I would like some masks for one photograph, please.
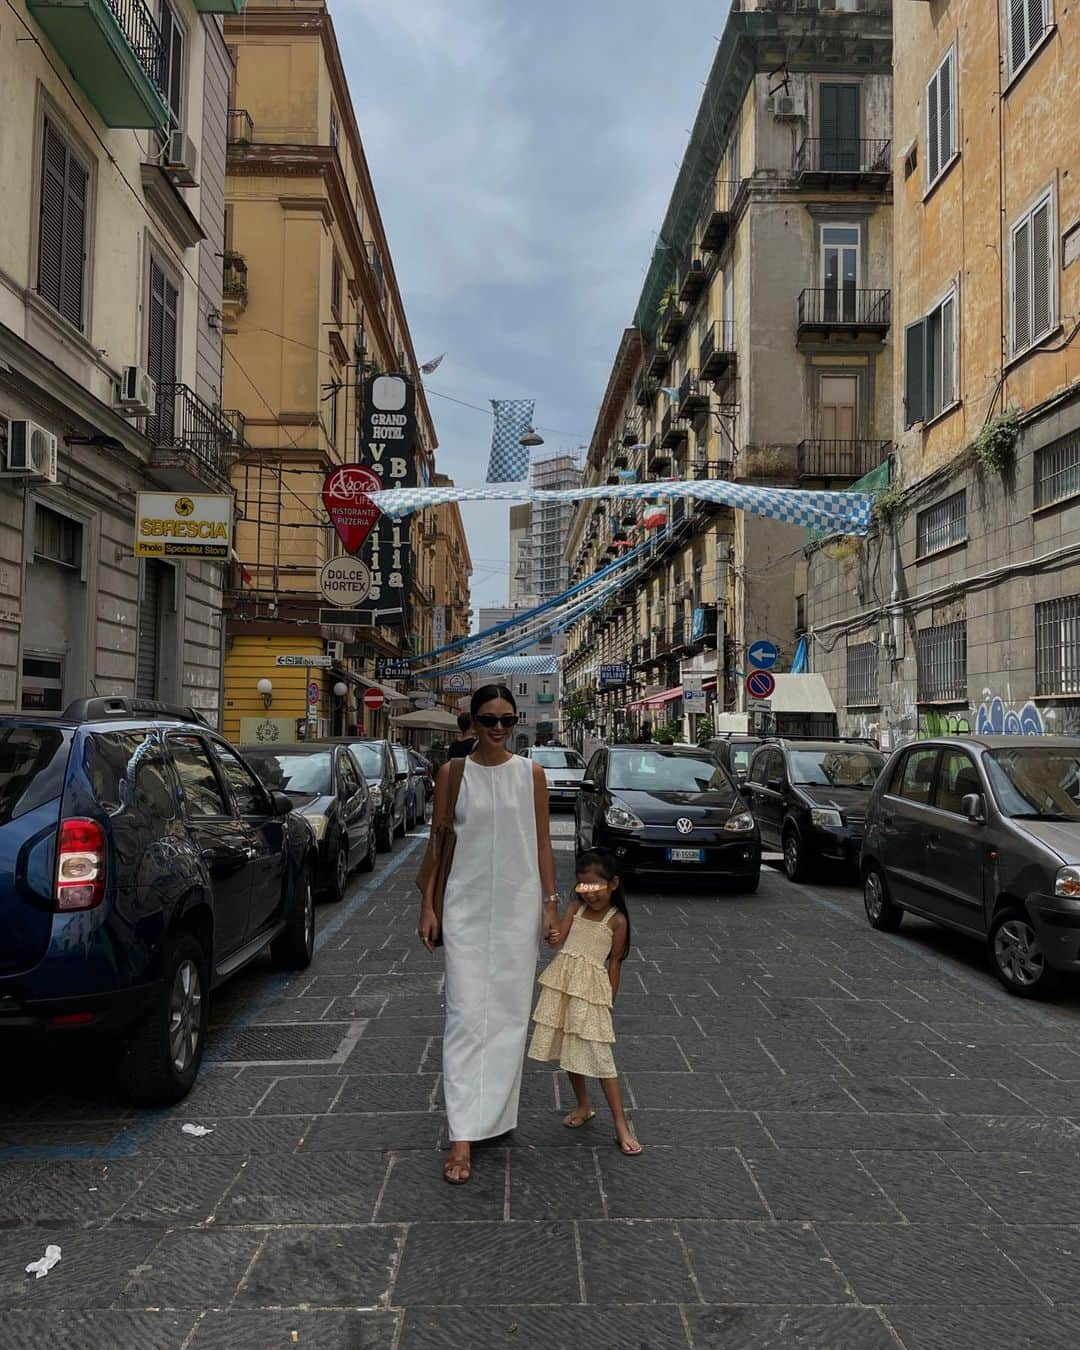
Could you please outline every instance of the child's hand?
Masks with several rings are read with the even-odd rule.
[[[560,928],[558,923],[552,923],[547,926],[545,933],[546,942],[549,947],[556,947],[560,945],[561,939]]]

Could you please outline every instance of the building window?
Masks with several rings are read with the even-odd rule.
[[[905,336],[905,424],[907,428],[919,422],[931,421],[958,401],[958,345],[956,293],[954,289],[923,319],[908,326]]]
[[[516,696],[524,698],[528,697],[529,689],[528,683],[524,681],[519,681],[516,685]]]
[[[82,527],[78,522],[38,504],[34,512],[34,557],[36,561],[44,560],[72,568],[82,568]]]
[[[966,619],[924,629],[916,634],[917,686],[917,701],[931,703],[964,701],[967,697],[966,645]]]
[[[1051,23],[1049,0],[1009,0],[1009,44],[1010,74],[1015,75],[1026,63],[1039,46]]]
[[[63,679],[64,665],[62,657],[52,655],[27,653],[23,657],[21,665],[22,678],[20,707],[22,711],[38,713],[58,713],[64,710]]]
[[[334,318],[340,323],[342,302],[343,284],[343,268],[339,257],[335,251],[332,260],[331,293],[331,305]]]
[[[1036,509],[1061,501],[1080,493],[1080,431],[1074,431],[1057,441],[1037,451],[1034,458],[1034,505]]]
[[[923,558],[965,541],[967,537],[966,524],[966,492],[961,490],[936,505],[918,513],[916,520],[916,558]]]
[[[184,54],[185,32],[168,0],[162,0],[159,16],[163,47],[162,74],[161,85],[170,109],[172,127],[179,128],[183,127],[184,97]]]
[[[1036,695],[1080,695],[1080,595],[1037,604],[1035,609],[1036,659]]]
[[[37,290],[42,298],[80,331],[85,328],[84,301],[86,263],[89,170],[47,117],[44,123],[42,170],[39,208]]]
[[[1011,232],[1011,313],[1012,353],[1018,354],[1045,337],[1055,326],[1056,303],[1054,280],[1054,212],[1052,192],[1048,190],[1031,209],[1013,224]]]
[[[926,88],[926,128],[927,144],[926,167],[926,187],[928,191],[944,173],[956,155],[956,48],[950,48]]]
[[[332,102],[330,106],[329,133],[331,147],[337,149],[339,145],[340,136],[339,115],[335,104]]]
[[[846,701],[848,706],[876,706],[879,700],[878,689],[878,656],[876,643],[872,641],[847,646]]]

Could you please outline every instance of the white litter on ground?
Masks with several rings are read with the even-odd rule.
[[[61,1259],[61,1246],[51,1244],[46,1247],[45,1256],[29,1263],[25,1268],[27,1274],[33,1274],[38,1279],[45,1277],[49,1272]]]
[[[182,1127],[182,1132],[189,1135],[197,1137],[203,1137],[214,1131],[214,1127],[207,1127],[191,1123],[185,1123]]]

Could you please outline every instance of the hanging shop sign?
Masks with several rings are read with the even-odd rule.
[[[324,480],[322,495],[325,509],[343,547],[348,554],[358,554],[381,514],[380,508],[365,494],[371,491],[380,491],[384,485],[381,477],[369,468],[359,465],[346,465],[331,471]]]
[[[432,613],[432,646],[439,647],[446,643],[446,607],[440,604],[434,606]]]
[[[416,450],[416,391],[412,380],[400,374],[368,376],[363,385],[363,404],[359,435],[358,459],[384,489],[420,487]],[[399,614],[388,614],[381,621],[384,626],[408,626],[412,565],[409,523],[380,516],[365,542],[363,556],[371,572],[370,601],[377,607],[398,607]]]
[[[610,686],[620,686],[626,684],[629,679],[629,663],[605,663],[600,666],[599,677],[599,687]]]
[[[375,661],[375,680],[381,683],[408,679],[410,672],[410,661],[406,658],[399,658],[377,657]]]
[[[233,522],[233,499],[231,494],[183,494],[138,492],[136,506],[136,528],[134,552],[136,557],[186,557],[228,559],[232,550]]]
[[[472,685],[470,675],[463,673],[445,675],[442,679],[442,687],[445,692],[452,694],[461,694],[471,692]]]
[[[362,605],[369,597],[372,583],[370,569],[361,559],[344,555],[333,558],[324,565],[320,573],[320,592],[329,604],[343,608]]]

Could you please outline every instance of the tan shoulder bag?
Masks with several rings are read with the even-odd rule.
[[[441,946],[445,889],[452,865],[456,844],[454,821],[456,806],[464,773],[465,758],[450,760],[449,769],[447,809],[444,815],[432,821],[427,849],[416,879],[416,883],[423,897],[432,881],[432,906],[439,925],[439,932],[434,945]]]

